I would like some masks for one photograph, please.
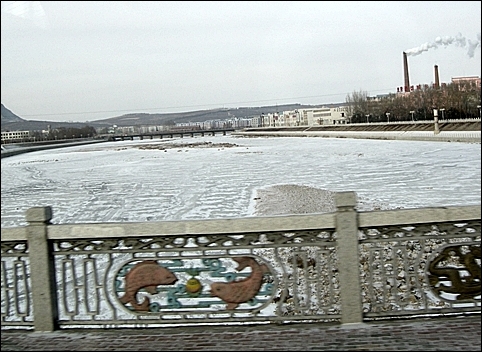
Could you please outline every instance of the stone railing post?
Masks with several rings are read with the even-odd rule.
[[[342,324],[362,323],[363,321],[359,264],[358,233],[358,217],[355,209],[356,203],[356,196],[355,192],[337,192],[335,195],[335,203],[337,208],[336,221],[336,233],[337,231],[339,273],[340,277]]]
[[[55,283],[55,268],[52,247],[48,240],[47,233],[47,227],[52,217],[52,211],[51,207],[34,207],[26,210],[26,220],[30,223],[27,227],[28,251],[29,255],[32,296],[33,304],[34,328],[36,332],[50,332],[56,330],[57,326],[58,318],[57,299]]]

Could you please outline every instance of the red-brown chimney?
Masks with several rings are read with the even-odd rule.
[[[437,88],[437,90],[440,86],[439,78],[438,65],[435,65],[434,67],[435,83],[435,88]]]
[[[404,91],[406,92],[410,92],[410,83],[409,79],[408,62],[407,55],[404,51],[403,54],[403,59],[404,77],[405,82],[404,85]]]

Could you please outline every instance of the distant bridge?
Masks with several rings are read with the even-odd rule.
[[[227,135],[227,134],[235,131],[235,128],[224,128],[220,129],[198,130],[176,130],[162,131],[139,133],[115,134],[108,135],[104,136],[110,141],[119,141],[139,139],[141,140],[145,139],[164,138],[174,138],[176,135],[182,138],[185,136],[195,137],[193,136],[198,135],[203,136],[208,135],[214,136],[217,134]]]

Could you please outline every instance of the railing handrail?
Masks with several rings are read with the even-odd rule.
[[[319,213],[236,218],[214,219],[154,221],[146,222],[100,222],[65,224],[48,224],[48,239],[54,240],[88,238],[113,238],[127,236],[131,233],[135,233],[139,237],[162,234],[164,236],[176,236],[182,234],[198,235],[224,233],[274,232],[279,231],[321,229],[335,227],[335,212],[332,213]],[[389,210],[358,211],[359,227],[382,226],[400,224],[410,224],[466,220],[476,220],[481,218],[481,205],[469,205],[465,206],[429,207]],[[27,226],[19,227],[1,227],[1,241],[27,240]]]

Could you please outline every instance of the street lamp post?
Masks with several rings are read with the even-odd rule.
[[[434,120],[434,134],[439,134],[440,130],[439,129],[438,112],[438,109],[434,108],[433,110]]]
[[[411,117],[412,119],[412,123],[414,120],[414,115],[415,111],[410,111]]]

